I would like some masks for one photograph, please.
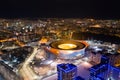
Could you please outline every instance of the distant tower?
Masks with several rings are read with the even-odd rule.
[[[76,66],[72,64],[66,63],[68,64],[58,64],[57,67],[58,76],[58,80],[75,80],[77,76],[77,66]]]

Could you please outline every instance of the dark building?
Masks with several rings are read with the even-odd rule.
[[[76,66],[72,64],[66,63],[68,64],[58,64],[57,67],[58,76],[58,80],[76,80],[77,74],[77,66]]]
[[[82,78],[83,77],[77,76],[75,80],[86,80]]]

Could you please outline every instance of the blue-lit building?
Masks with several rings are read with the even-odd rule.
[[[91,80],[96,80],[97,78],[98,80],[100,79],[100,80],[104,80],[104,78],[106,78],[107,77],[107,74],[106,75],[108,68],[107,65],[104,64],[98,64],[98,65],[96,65],[90,68],[90,78]],[[105,77],[102,79],[103,76]],[[99,79],[98,79],[99,78]]]
[[[120,66],[117,66],[117,67],[114,65],[112,65],[110,60],[112,60],[106,56],[102,56],[101,61],[101,63],[94,66],[90,68],[90,80],[120,80]],[[120,64],[120,63],[117,59],[116,63],[117,61],[117,64]],[[116,59],[116,57],[113,57],[113,59]]]
[[[105,80],[108,76],[106,73],[108,72],[108,68],[109,60],[107,57],[103,56],[102,55],[101,62],[101,63],[94,66],[90,68],[90,80]]]
[[[120,80],[120,67],[110,66],[110,72],[109,79],[114,80]]]
[[[107,56],[103,56],[102,55],[100,64],[109,64],[109,58],[105,57]]]
[[[76,80],[77,74],[77,66],[76,66],[72,64],[66,63],[68,64],[58,64],[57,67],[58,76],[58,80]]]

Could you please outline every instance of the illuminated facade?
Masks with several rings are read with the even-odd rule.
[[[68,64],[70,63],[66,64],[58,64],[57,67],[58,76],[58,80],[76,80],[77,74],[77,66],[76,66],[72,64]]]
[[[50,50],[53,54],[56,54],[59,58],[64,59],[77,59],[82,57],[83,55],[84,57],[85,49],[88,45],[85,41],[70,40],[57,40],[59,41],[55,41],[51,43],[49,48],[46,49]]]
[[[120,80],[120,68],[113,66],[111,66],[111,70],[110,79],[119,80]]]
[[[102,56],[101,61],[101,63],[94,66],[90,68],[90,80],[106,80],[108,76],[106,73],[107,73],[108,69],[108,67],[109,59],[104,56]]]

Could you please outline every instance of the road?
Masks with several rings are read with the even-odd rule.
[[[16,38],[8,38],[10,39],[6,39],[0,40],[0,42],[4,42],[11,41],[16,41],[16,42],[19,46],[24,47],[25,44],[21,42]]]
[[[86,80],[90,79],[89,78],[89,76],[90,74],[88,69],[93,66],[94,65],[92,65],[89,63],[85,61],[81,62],[78,66],[77,64],[77,75],[80,76]],[[48,77],[42,80],[57,80],[57,74],[55,74],[53,75]]]
[[[77,72],[78,76],[80,76],[86,80],[89,80],[90,72],[89,73],[89,68],[93,66],[94,65],[89,64],[91,63],[85,62],[83,62],[77,66]]]
[[[36,79],[39,80],[37,79],[41,80],[39,75],[38,77],[32,70],[29,66],[29,63],[32,59],[33,61],[33,59],[36,54],[38,50],[37,49],[39,48],[35,47],[34,48],[33,52],[28,59],[26,59],[25,63],[23,65],[22,69],[20,71],[21,74],[24,78],[24,80],[34,80]],[[93,66],[94,65],[92,65],[86,61],[83,60],[81,61],[80,62],[77,66],[78,68],[78,72],[77,72],[79,77],[80,76],[83,78],[85,78],[85,80],[88,80],[89,76],[89,70],[88,69]],[[43,79],[44,80],[57,80],[57,74],[53,74],[55,75],[52,75]]]
[[[20,74],[23,76],[24,80],[33,80],[37,78],[38,77],[32,70],[29,66],[29,62],[32,60],[33,60],[34,57],[37,52],[37,47],[34,47],[34,49],[30,57],[26,59],[25,64],[24,62],[23,66],[20,71]]]

